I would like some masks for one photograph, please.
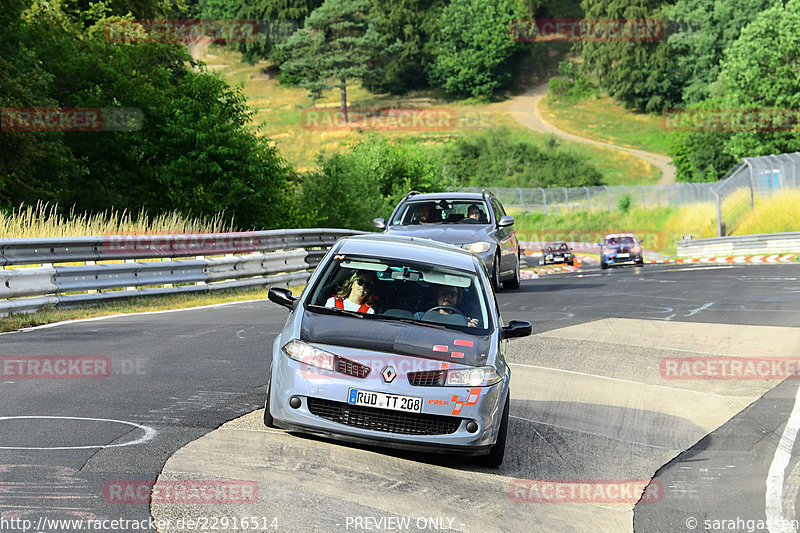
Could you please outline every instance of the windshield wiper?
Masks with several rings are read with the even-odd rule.
[[[402,317],[398,317],[387,315],[373,315],[376,317],[385,320],[397,321],[408,324],[417,325],[439,329],[449,329],[443,324],[425,321],[417,319]]]

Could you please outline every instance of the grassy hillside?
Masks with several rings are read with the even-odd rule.
[[[284,86],[277,82],[264,61],[252,66],[240,62],[240,54],[229,49],[212,45],[197,55],[209,68],[221,72],[232,85],[241,87],[249,105],[256,111],[253,122],[264,135],[274,140],[284,157],[300,172],[315,168],[317,155],[322,150],[329,152],[342,152],[364,133],[357,130],[319,130],[302,127],[303,109],[313,105],[304,89]],[[489,127],[504,125],[542,145],[547,141],[547,136],[535,133],[519,125],[508,112],[508,102],[487,103],[468,100],[455,102],[442,98],[434,91],[427,91],[402,97],[387,95],[374,95],[357,86],[348,89],[348,103],[353,108],[386,108],[434,106],[445,109],[455,117],[446,128],[433,131],[386,131],[381,134],[393,137],[412,137],[422,144],[439,144],[468,133],[486,131]],[[563,146],[593,164],[603,175],[608,185],[655,183],[660,173],[655,167],[629,154],[576,143],[562,142]],[[338,109],[340,98],[339,91],[329,91],[313,107]]]
[[[575,101],[568,98],[560,99],[549,93],[541,100],[540,109],[547,121],[562,130],[587,138],[666,155],[672,141],[671,133],[662,128],[660,118],[654,115],[648,115],[627,110],[609,97],[594,98],[590,97]]]

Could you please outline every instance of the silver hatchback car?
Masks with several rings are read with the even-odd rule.
[[[487,466],[499,466],[503,460],[509,411],[509,389],[511,373],[505,359],[508,338],[530,335],[533,326],[527,321],[512,321],[504,327],[486,271],[478,257],[460,248],[423,239],[385,235],[362,235],[339,240],[323,258],[302,294],[295,299],[288,289],[271,288],[268,299],[292,310],[289,319],[275,341],[264,412],[265,424],[324,436],[403,449],[451,452],[478,457],[476,461]]]

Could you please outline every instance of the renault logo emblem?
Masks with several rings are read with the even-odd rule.
[[[382,370],[381,374],[383,379],[386,383],[390,383],[394,380],[397,375],[396,369],[391,364]]]

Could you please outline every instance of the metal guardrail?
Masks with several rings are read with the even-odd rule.
[[[338,229],[296,229],[253,232],[170,235],[116,235],[85,237],[0,239],[0,316],[16,313],[35,312],[47,306],[66,307],[138,296],[210,291],[224,289],[297,284],[305,282],[332,244],[343,236],[359,234],[364,232]]]
[[[800,253],[800,232],[790,232],[788,233],[747,235],[700,239],[682,240],[677,242],[677,255],[683,257],[712,257],[733,256],[770,255],[788,253]]]

